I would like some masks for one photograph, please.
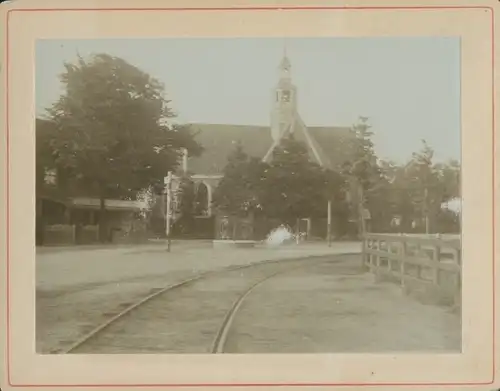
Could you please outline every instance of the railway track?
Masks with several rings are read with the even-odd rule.
[[[300,268],[331,261],[331,257],[312,258],[263,262],[202,273],[174,284],[158,289],[110,318],[65,349],[61,349],[52,353],[105,353],[223,353],[225,344],[230,334],[232,322],[245,299],[254,289],[275,276]]]

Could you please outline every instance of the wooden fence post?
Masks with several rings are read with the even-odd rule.
[[[379,282],[380,280],[381,257],[379,253],[378,254],[376,255],[375,256],[374,276],[376,282]],[[381,250],[382,244],[381,246],[382,241],[379,239],[377,239],[377,252],[380,252]]]
[[[433,298],[445,299],[442,295],[447,296],[446,300],[453,299],[455,307],[461,307],[461,265],[460,242],[443,240],[439,234],[434,237],[424,238],[418,236],[400,235],[368,234],[363,240],[362,255],[365,265],[374,276],[375,282],[382,280],[386,274],[399,278],[399,283],[404,294],[410,293],[415,285],[419,285],[414,293],[425,294],[431,293]],[[454,265],[443,258],[452,249]],[[451,280],[452,290],[448,282],[448,278],[443,279],[443,273],[451,273]],[[413,268],[418,272],[414,277]],[[387,258],[387,268],[384,263]]]
[[[393,251],[394,245],[393,247],[394,242],[389,242],[388,245],[388,251],[387,266],[387,270],[390,274],[392,271],[392,261]]]

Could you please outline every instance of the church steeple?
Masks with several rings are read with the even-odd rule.
[[[287,55],[287,52],[286,43],[283,50],[283,56],[279,67],[280,71],[280,78],[283,79],[290,79],[291,77],[291,63]]]
[[[309,156],[311,160],[322,166],[328,165],[328,160],[324,155],[320,146],[314,139],[299,115],[297,105],[297,87],[292,83],[291,72],[291,62],[287,54],[285,46],[282,58],[279,64],[279,79],[272,95],[271,126],[271,133],[273,142],[269,149],[263,158],[263,162],[268,162],[272,158],[272,154],[274,150],[279,144],[282,138],[293,134],[295,140],[304,143],[308,150]]]
[[[293,132],[293,123],[296,116],[297,109],[296,106],[296,88],[293,84],[291,78],[291,62],[287,54],[286,45],[283,51],[283,55],[279,65],[279,79],[276,87],[273,93],[273,106],[271,114],[271,131],[273,140],[276,142],[286,133]]]

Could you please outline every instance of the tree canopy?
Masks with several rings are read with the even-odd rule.
[[[79,57],[75,63],[64,63],[65,71],[59,76],[65,91],[47,111],[47,119],[37,121],[37,185],[43,176],[43,172],[47,167],[55,169],[57,173],[58,188],[63,189],[66,196],[87,196],[100,198],[101,214],[99,221],[101,240],[105,241],[105,198],[137,199],[145,188],[156,192],[163,184],[163,179],[169,170],[174,171],[179,164],[181,155],[186,148],[192,157],[201,154],[202,148],[195,140],[189,127],[175,124],[173,120],[175,116],[165,95],[164,86],[156,79],[123,59],[105,54],[96,54],[87,59]]]
[[[237,145],[228,160],[224,176],[215,192],[215,204],[229,213],[246,213],[252,210],[271,218],[278,218],[292,226],[295,219],[306,217],[326,217],[326,202],[332,200],[332,213],[340,225],[346,222],[348,215],[360,222],[360,205],[370,211],[370,228],[378,232],[386,232],[396,229],[402,232],[421,232],[424,228],[421,222],[426,216],[430,219],[431,232],[457,230],[458,220],[442,209],[443,203],[459,196],[460,162],[434,163],[434,151],[425,141],[406,163],[402,164],[381,160],[377,157],[372,139],[372,133],[366,117],[360,117],[360,121],[351,128],[355,136],[346,147],[351,157],[343,166],[340,172],[325,169],[310,161],[306,146],[292,137],[283,138],[273,152],[272,159],[268,165],[248,156],[241,145]],[[396,217],[400,218],[401,226],[394,228],[391,224]]]
[[[260,195],[261,196],[263,175],[268,168],[267,164],[246,154],[242,145],[238,143],[228,157],[228,161],[224,169],[223,177],[214,192],[213,201],[215,207],[224,212],[236,215],[245,215],[249,213],[261,210]]]
[[[325,216],[327,200],[335,198],[341,200],[341,192],[343,185],[343,178],[338,174],[332,171],[326,170],[317,164],[310,161],[306,146],[291,136],[281,140],[280,144],[274,149],[269,169],[264,173],[261,201],[264,212],[268,215],[279,218],[290,223],[294,223],[296,219],[314,216]]]
[[[81,57],[74,64],[65,63],[65,72],[60,76],[65,91],[56,103],[46,111],[53,128],[50,146],[55,165],[59,168],[71,172],[72,179],[80,194],[85,190],[88,194],[102,198],[134,196],[138,190],[161,183],[168,170],[174,170],[178,165],[182,148],[187,148],[192,156],[201,153],[201,148],[195,141],[189,127],[169,124],[174,115],[165,96],[164,87],[160,82],[138,68],[119,58],[104,54],[97,54],[86,60]]]
[[[460,196],[460,163],[452,160],[446,163],[434,163],[434,150],[422,139],[422,145],[420,150],[414,153],[409,161],[402,165],[386,162],[381,165],[386,181],[387,202],[385,206],[392,214],[400,216],[402,220],[401,225],[403,230],[412,230],[411,224],[415,221],[421,221],[428,215],[433,226],[439,225],[442,217],[447,219],[447,212],[442,210],[442,204]]]
[[[249,157],[244,151],[242,145],[237,145],[230,157],[224,171],[224,176],[215,192],[214,201],[219,208],[235,214],[243,214],[252,211],[257,212],[271,218],[277,218],[289,224],[294,224],[298,217],[325,216],[327,199],[336,198],[340,207],[342,200],[343,179],[340,174],[327,170],[310,161],[305,145],[291,137],[283,139],[273,152],[272,160],[269,164],[263,163],[258,159]]]

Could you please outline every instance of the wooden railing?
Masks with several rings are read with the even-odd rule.
[[[430,236],[387,234],[375,234],[371,233],[365,235],[363,242],[363,264],[379,279],[389,280],[399,283],[406,292],[413,291],[423,291],[426,297],[432,297],[442,303],[450,304],[461,307],[461,242],[458,237],[442,236],[438,235]]]

